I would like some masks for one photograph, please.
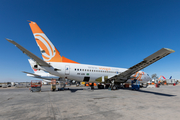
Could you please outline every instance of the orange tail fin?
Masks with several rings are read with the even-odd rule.
[[[41,52],[42,56],[44,60],[44,61],[49,62],[62,62],[71,63],[75,63],[80,64],[76,62],[61,56],[59,52],[55,47],[44,33],[40,28],[35,22],[30,21],[30,23],[29,24],[33,34]]]

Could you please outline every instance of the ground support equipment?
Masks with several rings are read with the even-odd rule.
[[[140,88],[140,81],[136,80],[132,80],[131,83],[131,89],[134,90],[139,90]]]
[[[42,81],[38,80],[32,80],[31,83],[31,88],[28,89],[32,92],[41,92]]]
[[[56,91],[56,79],[52,79],[51,82],[51,91]]]
[[[58,91],[64,91],[66,86],[67,80],[65,79],[63,79],[59,81],[60,83],[59,84]],[[68,89],[69,89],[69,88],[68,87]]]

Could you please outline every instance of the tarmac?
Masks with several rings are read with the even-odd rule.
[[[174,86],[170,85],[166,86],[161,86],[158,88],[143,88],[138,91],[127,89],[121,89],[113,91],[106,89],[99,89],[91,90],[86,87],[77,87],[73,86],[69,87],[69,90],[52,92],[50,85],[44,85],[42,88],[42,92],[30,92],[28,88],[13,88],[15,87],[7,88],[0,88],[0,120],[100,120],[118,120],[122,119],[127,120],[179,120],[180,116],[180,85]]]

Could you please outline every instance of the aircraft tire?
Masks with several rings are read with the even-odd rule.
[[[112,90],[116,90],[118,88],[115,86],[116,85],[112,86]]]
[[[98,85],[98,89],[104,89],[104,85]]]

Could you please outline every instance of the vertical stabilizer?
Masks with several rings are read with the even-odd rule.
[[[74,63],[78,63],[76,62],[61,56],[59,52],[55,47],[44,33],[40,28],[35,22],[30,21],[30,23],[29,24],[33,34],[41,52],[42,56],[44,60],[44,61],[49,62],[61,62]]]

